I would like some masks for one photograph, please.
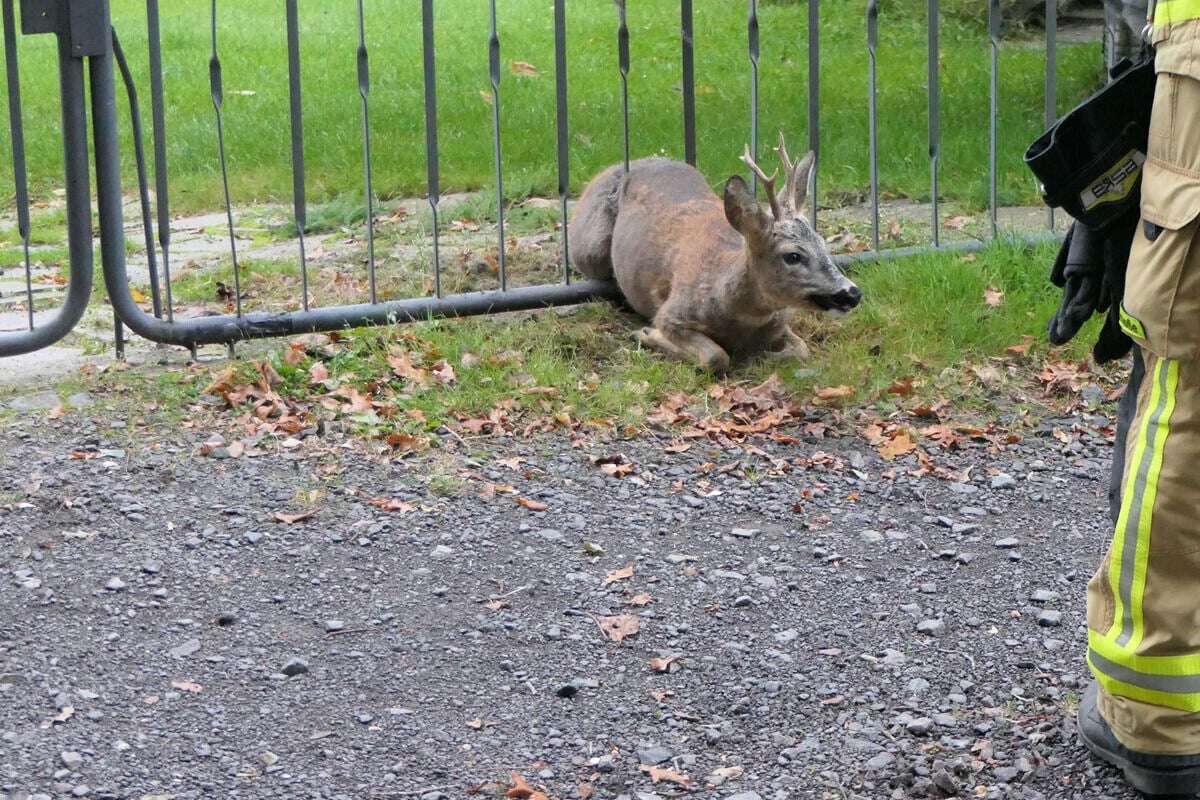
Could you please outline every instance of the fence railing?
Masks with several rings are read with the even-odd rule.
[[[0,356],[28,352],[47,346],[67,334],[82,317],[92,290],[93,267],[87,117],[91,112],[101,255],[105,288],[116,315],[118,348],[122,325],[155,342],[186,347],[345,328],[571,304],[618,296],[611,282],[573,281],[568,248],[570,161],[567,0],[553,0],[555,138],[561,279],[553,284],[512,287],[507,256],[501,55],[496,0],[490,0],[486,63],[491,91],[491,126],[496,208],[498,266],[495,289],[458,294],[443,293],[437,62],[434,0],[422,0],[420,17],[426,188],[432,223],[432,296],[380,301],[377,288],[376,203],[371,116],[371,65],[363,0],[356,0],[357,46],[354,62],[359,96],[367,272],[366,296],[360,304],[316,307],[310,301],[305,127],[321,120],[305,119],[298,0],[285,0],[292,216],[295,228],[302,297],[297,310],[284,313],[248,313],[243,307],[243,272],[238,250],[236,208],[231,194],[224,111],[225,93],[219,19],[237,14],[237,4],[210,0],[209,84],[233,283],[231,314],[185,319],[176,317],[172,273],[171,188],[161,26],[158,0],[146,0],[152,171],[143,147],[142,114],[135,82],[112,20],[108,1],[20,0],[22,32],[56,34],[61,88],[64,181],[70,269],[66,299],[54,315],[36,314],[30,263],[30,208],[14,0],[1,0],[17,226],[24,245],[27,330],[0,332]],[[928,98],[927,110],[931,240],[928,246],[888,250],[881,249],[878,84],[879,10],[877,0],[865,0],[867,98],[871,251],[851,257],[860,260],[943,247],[939,188],[941,148],[941,66],[939,60],[940,0],[927,0]],[[117,79],[119,73],[133,127],[133,151],[149,276],[150,314],[135,302],[128,283],[123,218]],[[998,236],[997,168],[1000,108],[1000,0],[988,0],[989,95],[988,202],[990,237]],[[693,0],[679,0],[683,155],[690,165],[697,162],[696,29]],[[821,3],[807,0],[807,126],[809,146],[821,161]],[[629,101],[630,30],[626,0],[615,0],[622,154],[628,166],[631,148]],[[750,96],[748,123],[751,152],[759,154],[759,80],[760,46],[758,0],[747,0],[746,33]],[[1045,118],[1049,123],[1056,115],[1056,0],[1046,0]],[[814,169],[810,194],[812,222],[818,222],[819,193]],[[969,240],[954,247],[979,247],[983,242]],[[90,88],[90,108],[85,102],[85,78]]]

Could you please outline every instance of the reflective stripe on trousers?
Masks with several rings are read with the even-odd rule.
[[[1113,620],[1106,634],[1089,631],[1089,665],[1104,689],[1111,694],[1191,712],[1200,711],[1200,654],[1177,656],[1146,656],[1135,653],[1144,636],[1143,608],[1154,510],[1158,495],[1158,485],[1179,383],[1179,361],[1156,358],[1153,370],[1146,378],[1149,398],[1140,423],[1125,474],[1121,508],[1111,550],[1108,579],[1114,602]]]

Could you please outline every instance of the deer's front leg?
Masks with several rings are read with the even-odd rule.
[[[769,356],[777,358],[784,358],[791,357],[801,361],[808,359],[811,353],[805,341],[791,329],[790,325],[784,323],[769,349]]]
[[[681,361],[694,363],[704,368],[717,373],[726,373],[730,366],[730,357],[723,348],[707,336],[697,331],[681,328],[671,328],[645,327],[638,333],[637,338],[643,346],[658,350],[671,358]]]

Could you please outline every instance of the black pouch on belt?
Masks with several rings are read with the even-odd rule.
[[[1090,228],[1101,229],[1121,217],[1126,210],[1138,204],[1141,172],[1145,156],[1156,76],[1152,59],[1135,64],[1125,61],[1114,67],[1112,82],[1069,112],[1032,144],[1025,153],[1025,162],[1040,182],[1045,201],[1049,206],[1062,208],[1075,219]]]

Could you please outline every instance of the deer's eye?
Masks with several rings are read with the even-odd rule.
[[[805,260],[804,256],[798,252],[792,252],[784,254],[783,259],[786,264],[795,266],[802,264]]]

